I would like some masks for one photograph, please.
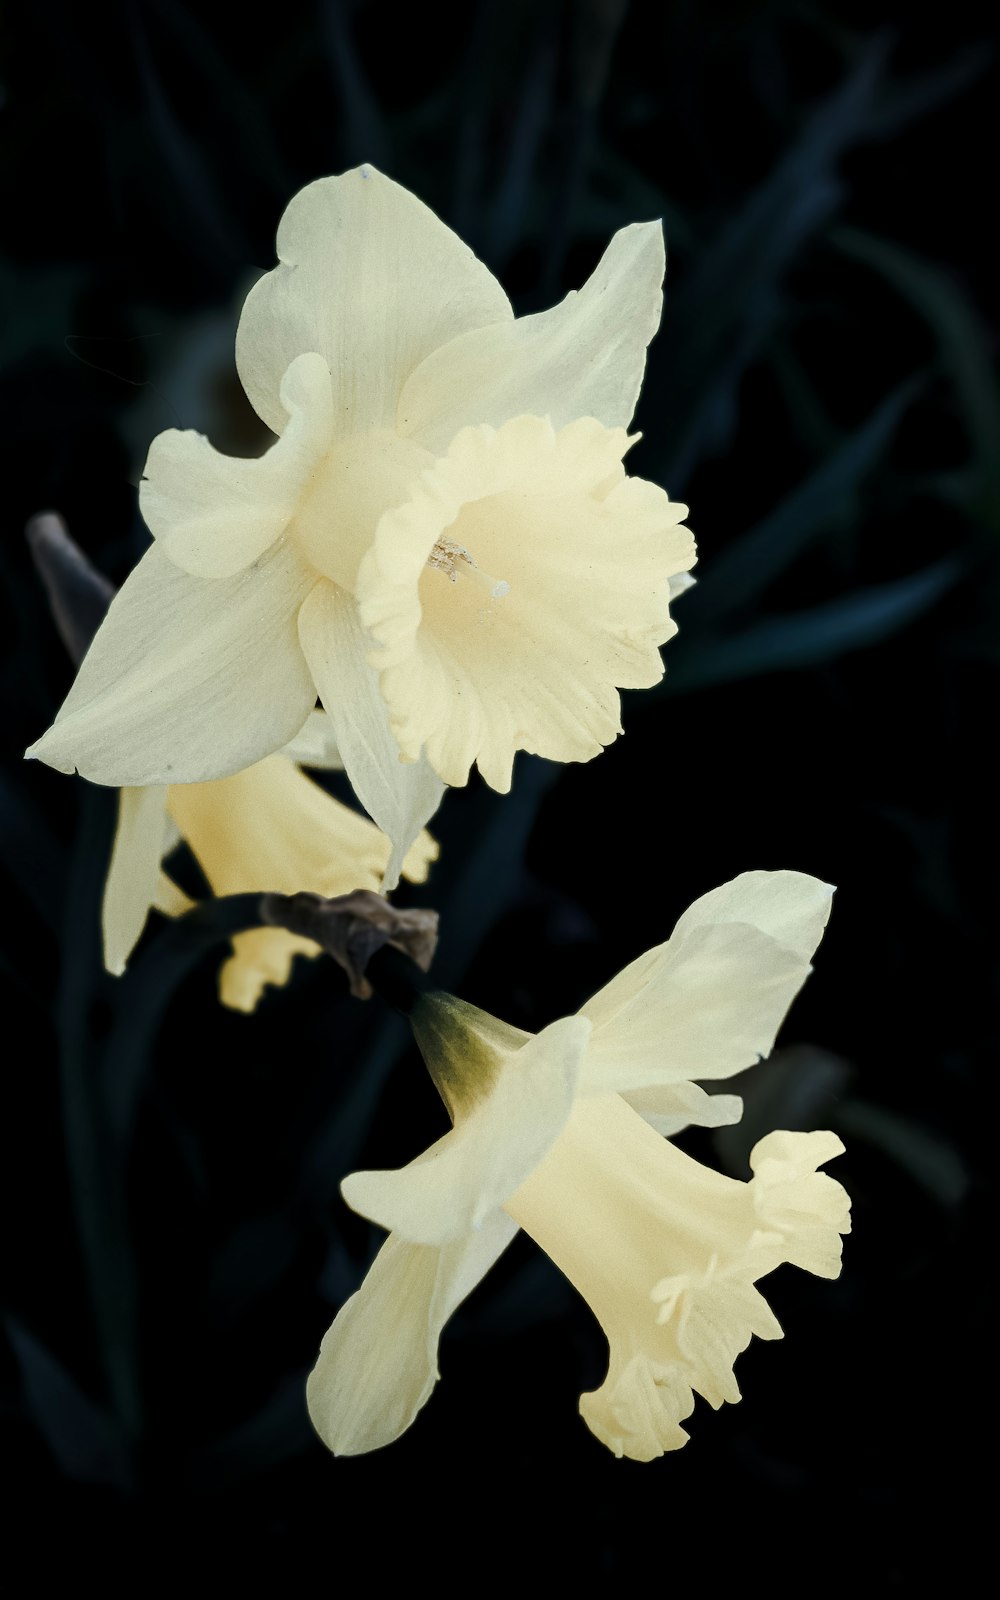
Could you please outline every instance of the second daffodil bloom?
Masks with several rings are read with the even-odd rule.
[[[139,502],[155,541],[115,600],[52,728],[28,752],[63,770],[116,786],[211,780],[245,769],[285,745],[320,697],[331,718],[350,781],[367,812],[394,842],[386,887],[392,887],[410,845],[439,802],[443,784],[463,784],[475,762],[493,787],[506,791],[519,748],[561,761],[590,759],[620,732],[618,689],[649,687],[662,676],[659,647],[676,630],[669,614],[670,583],[696,559],[685,509],[648,481],[627,478],[622,465],[649,341],[659,324],[664,256],[660,223],[633,224],[616,234],[586,286],[548,312],[516,320],[501,286],[471,251],[414,196],[368,166],[310,184],[291,201],[277,232],[278,267],[255,284],[244,305],[236,340],[236,365],[251,403],[277,438],[260,460],[231,459],[195,432],[171,430],[153,440]]]
[[[341,766],[324,713],[315,711],[293,744],[240,773],[207,783],[122,789],[119,805],[119,821],[105,889],[102,917],[105,961],[110,971],[120,975],[141,933],[151,906],[175,916],[192,905],[161,868],[162,857],[183,837],[216,895],[258,890],[289,894],[305,890],[333,898],[356,889],[379,890],[392,849],[389,840],[366,818],[328,794],[300,770],[299,763],[326,769]],[[267,926],[237,934],[219,976],[219,997],[226,1006],[248,1012],[254,1010],[266,985],[284,985],[296,955],[316,957],[320,946],[283,928]],[[439,847],[425,829],[413,844],[403,863],[403,874],[413,882],[424,882]]]
[[[715,1406],[740,1399],[732,1364],[753,1336],[779,1338],[782,1331],[755,1283],[785,1261],[832,1279],[840,1271],[841,1235],[849,1229],[849,1200],[841,1185],[816,1169],[843,1149],[833,1133],[773,1132],[754,1146],[749,1183],[720,1175],[683,1153],[663,1137],[692,1122],[712,1127],[739,1119],[742,1103],[732,1095],[709,1096],[694,1081],[726,1078],[769,1052],[784,1014],[806,975],[830,908],[830,888],[802,874],[752,872],[703,897],[684,914],[669,941],[635,961],[581,1010],[532,1038],[443,993],[420,997],[412,1016],[415,1036],[455,1126],[406,1169],[353,1174],[342,1187],[350,1206],[391,1231],[363,1285],[342,1309],[325,1339],[307,1389],[311,1420],[336,1453],[353,1454],[387,1444],[407,1428],[435,1385],[440,1329],[521,1227],[539,1243],[589,1302],[608,1339],[611,1360],[603,1386],[581,1398],[581,1412],[590,1429],[618,1455],[646,1461],[683,1444],[695,1392]]]

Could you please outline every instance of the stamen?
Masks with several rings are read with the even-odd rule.
[[[453,584],[457,581],[460,562],[464,575],[487,587],[492,599],[501,599],[509,593],[511,585],[505,580],[496,580],[480,568],[467,548],[449,539],[441,538],[436,543],[426,563],[430,567],[444,572]]]

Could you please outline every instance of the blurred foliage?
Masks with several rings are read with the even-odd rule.
[[[995,808],[989,776],[997,652],[1000,403],[993,361],[996,272],[981,225],[996,84],[993,52],[975,12],[846,4],[479,0],[464,10],[327,0],[271,14],[262,26],[179,0],[116,0],[101,9],[45,0],[4,20],[2,330],[6,761],[0,791],[7,901],[0,966],[12,1037],[6,1126],[5,1413],[25,1530],[40,1506],[86,1565],[155,1541],[156,1550],[271,1553],[284,1564],[350,1554],[354,1517],[393,1506],[400,1564],[430,1563],[423,1520],[443,1493],[451,1526],[518,1488],[518,1549],[537,1540],[536,1578],[660,1572],[663,1495],[688,1539],[710,1538],[715,1578],[733,1577],[775,1513],[834,1568],[898,1586],[929,1575],[930,1541],[908,1533],[936,1490],[926,1434],[974,1515],[954,1397],[928,1394],[927,1314],[949,1294],[944,1357],[972,1367],[984,1324],[982,1208],[990,1148],[975,1092],[996,1055]],[[200,427],[221,447],[252,454],[262,439],[232,371],[232,332],[252,273],[271,265],[276,218],[301,183],[365,159],[412,187],[476,248],[527,312],[582,282],[615,227],[662,214],[671,251],[665,317],[640,403],[634,469],[689,501],[702,556],[659,691],[626,697],[624,741],[579,770],[522,758],[508,799],[475,784],[445,800],[442,861],[420,896],[441,910],[440,981],[528,1029],[567,1011],[668,928],[693,897],[747,867],[798,866],[839,884],[834,921],[778,1054],[748,1076],[746,1123],[716,1136],[719,1159],[739,1173],[756,1132],[775,1125],[840,1128],[857,1226],[840,1284],[775,1283],[787,1344],[742,1357],[746,1401],[713,1418],[699,1406],[687,1451],[650,1468],[617,1467],[582,1430],[575,1397],[601,1375],[602,1337],[554,1270],[521,1240],[454,1321],[443,1344],[444,1382],[409,1436],[375,1458],[335,1464],[310,1437],[301,1385],[332,1312],[354,1288],[379,1241],[337,1196],[345,1171],[408,1160],[442,1118],[398,1018],[352,1000],[330,964],[308,964],[250,1020],[223,1012],[213,997],[226,913],[207,905],[176,926],[153,925],[124,979],[100,970],[97,914],[113,820],[112,797],[18,759],[51,717],[71,678],[21,541],[26,517],[53,504],[100,567],[119,582],[145,545],[133,489],[149,439],[164,426]],[[551,1480],[587,1506],[587,1537],[566,1548],[551,1524]],[[524,1577],[517,1552],[488,1527],[490,1571]],[[732,1553],[719,1552],[713,1518],[726,1505]],[[65,1552],[34,1545],[38,1574]]]

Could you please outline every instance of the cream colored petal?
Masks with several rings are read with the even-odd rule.
[[[184,891],[179,888],[165,872],[160,871],[156,893],[153,903],[154,907],[165,916],[176,917],[184,914],[194,906],[195,902]]]
[[[498,429],[468,428],[454,439],[446,454],[415,483],[408,502],[382,515],[374,544],[358,568],[357,591],[361,617],[379,647],[372,657],[399,744],[408,757],[423,749],[445,783],[463,785],[474,761],[488,783],[502,792],[509,788],[514,754],[521,749],[558,761],[589,760],[621,732],[619,688],[648,687],[663,675],[659,647],[676,630],[669,614],[669,578],[695,559],[693,538],[680,521],[686,511],[649,482],[625,478],[620,464],[628,436],[585,418],[556,432],[544,417],[519,416]]]
[[[232,1009],[250,1014],[255,1010],[267,985],[281,987],[288,981],[295,956],[314,958],[322,954],[321,947],[314,942],[278,928],[259,928],[236,936],[232,941],[233,953],[223,965],[219,974],[219,996],[221,1003]]]
[[[582,1018],[566,1018],[554,1023],[508,1056],[488,1092],[459,1124],[408,1167],[394,1171],[353,1173],[342,1183],[342,1194],[352,1208],[414,1243],[442,1244],[478,1227],[522,1184],[555,1142],[571,1114],[576,1081],[590,1029]]]
[[[233,776],[212,782],[172,786],[167,797],[170,811],[215,893],[221,895],[258,891],[292,894],[304,890],[332,898],[357,889],[377,891],[390,855],[390,842],[367,818],[326,793],[283,754],[277,754]],[[266,985],[285,984],[295,955],[314,957],[320,953],[319,945],[279,928],[265,927],[244,932],[233,939],[233,953],[220,973],[220,998],[224,1004],[246,1012],[254,1009]],[[410,881],[423,881],[439,849],[426,830],[417,838],[403,865]]]
[[[423,759],[404,763],[389,724],[388,713],[376,676],[365,659],[368,646],[353,597],[325,581],[318,584],[301,610],[299,621],[300,640],[322,700],[332,722],[336,743],[355,794],[375,823],[392,841],[392,854],[386,868],[382,892],[393,890],[412,845],[440,803],[445,787]]]
[[[239,459],[220,454],[203,435],[190,431],[168,430],[153,440],[139,487],[139,504],[145,521],[167,555],[184,570],[205,578],[227,577],[249,566],[278,538],[292,518],[309,481],[332,441],[333,422],[330,373],[321,355],[305,354],[294,360],[281,382],[281,400],[290,418],[281,437],[258,459]]]
[[[67,773],[76,770],[94,782],[125,786],[198,781],[238,771],[285,744],[302,726],[316,693],[297,640],[296,612],[315,581],[281,540],[250,569],[227,579],[201,580],[179,570],[154,543],[115,597],[52,727],[26,752]]]
[[[507,1247],[518,1228],[502,1211],[487,1218],[482,1228],[440,1249],[411,1244],[391,1234],[358,1291],[346,1302],[322,1342],[319,1359],[307,1382],[306,1397],[312,1423],[323,1442],[337,1455],[354,1455],[389,1444],[408,1428],[428,1398],[438,1378],[437,1349],[443,1325]]]
[[[660,324],[665,256],[660,223],[633,224],[616,234],[587,284],[550,311],[464,333],[428,356],[404,386],[398,407],[398,431],[439,452],[462,427],[487,422],[496,427],[522,412],[549,416],[556,429],[580,417],[594,417],[609,427],[626,426],[632,417],[643,377],[646,348]]]
[[[320,770],[343,770],[344,764],[337,747],[331,719],[325,711],[315,708],[310,714],[296,736],[286,745],[281,753],[298,764]]]
[[[753,926],[798,954],[803,961],[811,961],[830,916],[834,886],[802,872],[782,871],[749,871],[699,898],[679,919],[672,937],[686,934],[690,929],[727,923],[741,923]]]
[[[669,941],[637,959],[581,1009],[595,1025],[580,1092],[594,1094],[731,1076],[768,1053],[787,1010],[811,969],[809,962],[829,915],[831,887],[801,873],[748,873],[697,901],[678,923]]]
[[[120,976],[143,929],[150,909],[157,901],[166,828],[166,789],[163,785],[143,788],[122,788],[119,797],[118,822],[106,880],[102,906],[102,926],[105,967],[113,974]]]
[[[670,1137],[691,1125],[714,1128],[739,1123],[743,1113],[743,1100],[738,1096],[722,1094],[709,1095],[695,1083],[682,1082],[670,1084],[658,1084],[625,1093],[623,1098],[653,1128],[662,1135]]]
[[[513,316],[501,286],[471,252],[420,200],[368,165],[338,176],[318,179],[296,195],[287,208],[277,230],[278,267],[262,277],[247,296],[237,333],[236,360],[241,380],[258,414],[277,434],[283,431],[287,417],[279,392],[280,379],[294,358],[306,352],[318,352],[326,359],[333,378],[333,403],[339,431],[350,432],[394,424],[399,396],[407,377],[430,352],[462,332]]]
[[[751,1152],[750,1163],[754,1176],[750,1186],[761,1228],[780,1233],[783,1240],[783,1259],[817,1275],[834,1280],[841,1271],[842,1235],[851,1232],[849,1195],[837,1181],[815,1169],[844,1152],[842,1141],[830,1131],[798,1132],[778,1130],[759,1141]]]

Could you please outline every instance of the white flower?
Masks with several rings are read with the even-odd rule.
[[[714,1126],[738,1120],[743,1107],[735,1096],[708,1096],[693,1080],[726,1078],[768,1052],[788,1006],[806,976],[830,909],[829,887],[800,873],[748,873],[702,898],[681,918],[670,940],[633,963],[581,1010],[532,1038],[447,995],[422,996],[411,1018],[418,1043],[455,1126],[405,1169],[353,1174],[342,1186],[349,1205],[391,1231],[361,1289],[345,1304],[325,1338],[307,1389],[310,1412],[318,1433],[335,1453],[354,1454],[388,1443],[409,1425],[437,1382],[437,1340],[447,1319],[522,1226],[587,1298],[610,1343],[609,1373],[599,1391],[582,1396],[581,1411],[592,1431],[617,1454],[645,1461],[680,1445],[696,1392],[715,1406],[740,1399],[732,1362],[753,1336],[778,1338],[782,1331],[754,1284],[784,1261],[829,1278],[839,1274],[841,1234],[849,1229],[849,1200],[840,1185],[815,1169],[843,1149],[834,1134],[774,1132],[755,1145],[750,1183],[721,1176],[682,1153],[661,1136],[691,1122]]]
[[[340,766],[324,712],[314,712],[293,744],[238,774],[206,783],[122,789],[120,797],[119,821],[105,888],[102,917],[106,966],[117,975],[123,972],[152,905],[170,916],[188,909],[191,903],[162,871],[161,860],[181,837],[187,842],[216,895],[258,890],[291,895],[305,889],[331,898],[358,889],[377,891],[389,859],[391,843],[371,822],[322,790],[299,769],[298,761],[320,769]],[[320,945],[280,927],[263,926],[234,936],[232,953],[219,972],[219,992],[222,1003],[245,1012],[254,1010],[266,984],[281,986],[289,979],[293,957],[320,955]],[[413,882],[423,882],[439,848],[426,830],[419,835],[403,862],[403,874]]]
[[[155,541],[117,597],[54,724],[28,753],[102,783],[133,786],[203,781],[239,772],[284,746],[321,696],[356,794],[394,846],[385,886],[392,888],[410,844],[439,803],[443,783],[464,783],[474,761],[494,788],[507,789],[518,748],[559,760],[588,760],[620,732],[618,689],[650,686],[663,673],[658,648],[675,630],[669,614],[670,581],[695,561],[684,508],[621,468],[648,344],[659,322],[664,257],[660,224],[632,225],[615,236],[586,286],[546,313],[515,320],[500,284],[419,200],[368,166],[309,185],[290,203],[278,230],[279,266],[259,280],[246,301],[237,333],[236,364],[252,404],[278,438],[260,460],[231,460],[194,432],[168,431],[152,442],[139,497]]]

